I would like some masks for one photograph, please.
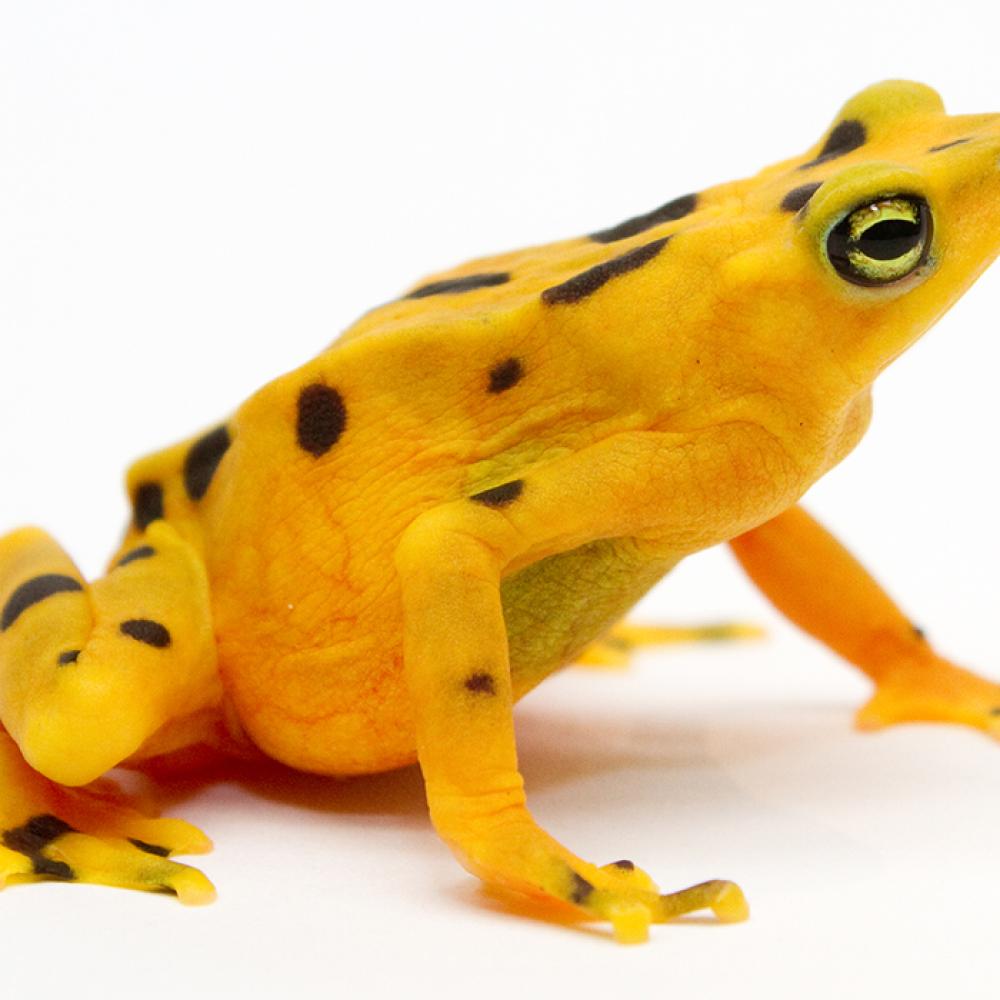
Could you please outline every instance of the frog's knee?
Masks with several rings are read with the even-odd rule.
[[[12,733],[27,763],[36,771],[58,784],[75,787],[90,783],[134,754],[144,741],[149,725],[141,706],[131,705],[119,697],[93,690],[84,684],[59,684],[50,697],[36,700],[23,712],[18,729]]]

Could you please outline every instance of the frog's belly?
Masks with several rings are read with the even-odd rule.
[[[398,591],[393,590],[355,616],[336,616],[337,600],[330,601],[328,617],[320,630],[315,622],[303,629],[275,628],[270,615],[247,615],[241,608],[249,606],[232,594],[217,607],[220,667],[231,704],[246,733],[266,754],[299,769],[339,775],[377,772],[412,763],[416,758],[413,718],[402,669],[402,614]],[[544,560],[503,581],[502,593],[515,693],[518,698],[568,661],[628,610],[676,561],[627,540],[600,541]],[[294,608],[303,593],[337,594],[338,583],[331,579],[301,580],[297,578],[298,593],[281,596],[280,606]]]

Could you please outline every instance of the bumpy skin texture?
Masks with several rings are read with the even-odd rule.
[[[1000,250],[1000,116],[945,116],[939,97],[923,85],[894,81],[873,86],[850,100],[815,147],[745,180],[717,186],[593,234],[476,261],[426,279],[400,299],[369,312],[315,360],[263,388],[221,426],[136,464],[127,479],[136,519],[104,578],[89,585],[50,538],[32,528],[0,540],[0,771],[0,874],[12,878],[77,878],[172,891],[194,901],[211,895],[194,871],[162,859],[170,852],[207,846],[186,828],[151,827],[102,784],[90,784],[113,765],[140,762],[192,746],[270,758],[324,774],[363,774],[421,761],[434,825],[468,868],[492,883],[571,904],[612,923],[620,940],[641,940],[649,923],[708,906],[725,920],[746,916],[744,897],[732,883],[715,881],[665,896],[629,861],[599,868],[574,856],[535,825],[526,808],[510,716],[514,701],[605,633],[650,586],[685,556],[728,540],[753,579],[790,618],[867,672],[877,687],[862,724],[936,718],[995,728],[1000,688],[940,659],[859,565],[796,505],[807,488],[855,447],[869,423],[871,382],[963,293]],[[851,269],[871,219],[886,211],[878,260],[848,274],[827,252],[843,229]],[[887,258],[906,262],[905,272],[883,277]]]

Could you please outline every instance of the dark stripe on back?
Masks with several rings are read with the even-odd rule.
[[[520,497],[523,492],[524,484],[522,480],[514,480],[472,495],[470,499],[485,506],[493,508],[500,508],[508,505]]]
[[[185,459],[183,472],[186,491],[191,500],[198,501],[205,496],[220,462],[230,446],[231,440],[228,428],[223,425],[206,434],[195,443],[188,452]]]
[[[13,593],[7,602],[0,617],[0,631],[5,631],[15,622],[22,613],[32,606],[56,594],[70,592],[78,592],[83,590],[82,584],[74,578],[59,574],[48,574],[35,577],[20,585]]]
[[[548,305],[576,303],[593,294],[611,280],[639,268],[655,258],[672,237],[668,236],[635,248],[622,255],[601,263],[575,276],[562,284],[549,288],[542,292],[542,300]]]
[[[171,637],[168,629],[158,622],[146,619],[133,619],[121,623],[119,632],[130,638],[159,649],[163,649],[169,647],[171,643]]]
[[[822,182],[816,182],[797,187],[789,191],[784,197],[780,206],[782,210],[790,212],[797,212],[806,206],[811,198],[822,185]]]
[[[510,274],[506,272],[488,272],[431,282],[421,286],[408,293],[404,298],[411,299],[417,299],[440,294],[461,293],[481,288],[498,286],[509,282]]]
[[[139,531],[143,531],[153,522],[164,518],[164,499],[162,486],[157,483],[148,482],[139,485],[136,491],[133,505],[135,526]]]
[[[816,158],[802,165],[798,169],[803,170],[820,164],[829,160],[846,154],[864,145],[867,138],[867,132],[863,123],[856,119],[848,119],[840,123],[833,129]]]
[[[694,211],[697,205],[698,194],[692,193],[674,199],[648,213],[631,218],[610,228],[590,234],[590,239],[600,243],[609,243],[628,238],[667,222],[679,220]]]
[[[125,554],[116,564],[116,569],[125,566],[133,562],[146,559],[155,556],[156,550],[150,546],[141,546]]]
[[[346,426],[347,414],[342,398],[337,390],[322,383],[315,383],[304,388],[299,395],[297,406],[297,439],[300,447],[317,458],[328,452],[339,439]]]

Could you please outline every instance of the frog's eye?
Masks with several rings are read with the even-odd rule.
[[[840,275],[852,283],[869,286],[877,286],[897,281],[909,275],[927,259],[931,243],[932,221],[929,207],[923,199],[914,196],[896,195],[880,199],[857,207],[833,228],[827,239],[827,252],[830,262]]]

